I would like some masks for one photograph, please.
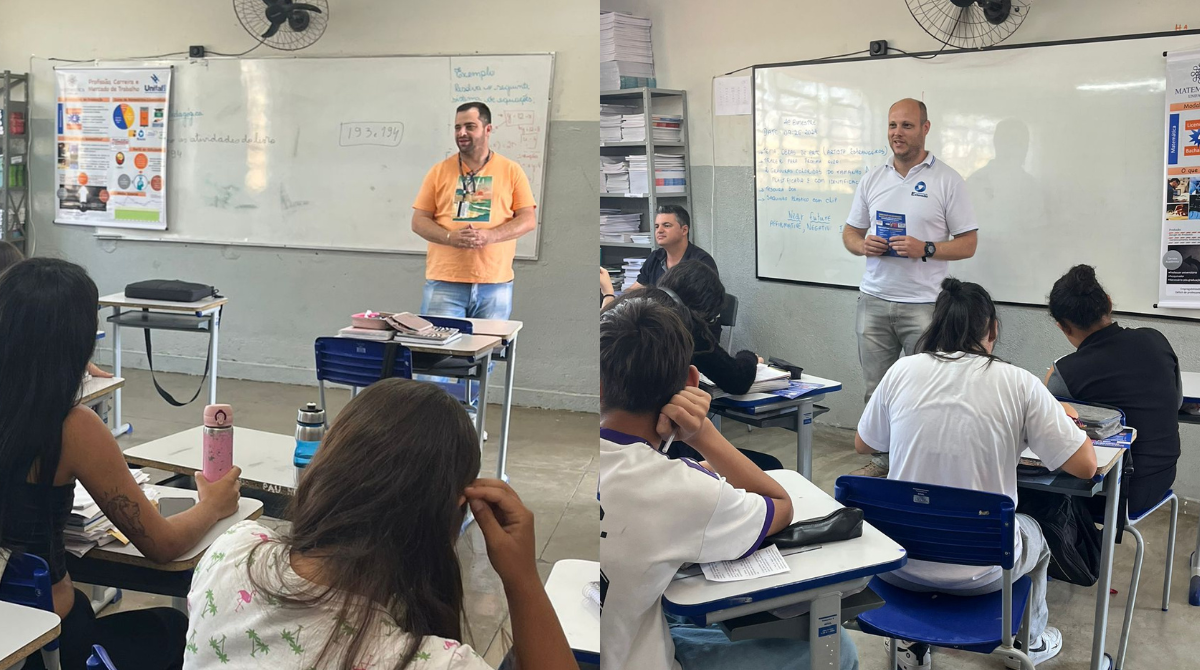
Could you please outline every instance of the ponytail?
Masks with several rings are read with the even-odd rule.
[[[999,359],[987,351],[981,343],[988,337],[993,326],[998,327],[999,321],[995,306],[988,292],[980,285],[948,277],[941,284],[942,290],[936,301],[930,326],[921,336],[916,346],[916,353],[929,353],[939,358],[949,359],[948,354],[966,353],[986,357],[991,362]]]
[[[1111,313],[1111,301],[1108,295],[1097,279],[1094,267],[1081,264],[1073,267],[1055,282],[1049,297],[1049,307],[1052,317],[1061,325],[1068,325],[1085,330],[1089,329]]]

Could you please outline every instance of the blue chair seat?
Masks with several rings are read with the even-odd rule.
[[[940,593],[925,593],[908,591],[894,586],[876,577],[869,584],[870,588],[886,602],[883,607],[860,614],[858,620],[863,632],[876,635],[987,654],[1001,645],[1000,634],[1002,616],[1002,591],[978,596],[957,596]],[[1026,576],[1013,582],[1013,609],[1012,634],[1017,635],[1031,588],[1031,580]]]
[[[1168,489],[1161,500],[1149,508],[1136,512],[1129,511],[1127,520],[1131,523],[1136,523],[1146,516],[1155,511],[1171,500],[1174,494],[1172,489]],[[1102,524],[1102,516],[1100,522]]]

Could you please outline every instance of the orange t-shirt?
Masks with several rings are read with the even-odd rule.
[[[494,152],[491,158],[474,179],[474,192],[470,194],[470,182],[460,169],[457,154],[435,165],[425,177],[413,208],[433,212],[435,221],[448,232],[471,226],[481,229],[490,229],[511,221],[515,210],[535,206],[528,178],[519,164]],[[430,280],[469,283],[502,283],[512,281],[516,239],[475,249],[461,249],[444,244],[428,243],[426,278]]]

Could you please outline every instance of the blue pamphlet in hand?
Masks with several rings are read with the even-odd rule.
[[[894,249],[890,247],[890,239],[893,237],[906,235],[906,218],[904,214],[900,214],[877,211],[875,217],[876,231],[876,235],[889,242],[889,246],[884,256],[900,257]]]

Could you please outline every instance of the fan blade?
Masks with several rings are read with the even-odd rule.
[[[276,34],[282,24],[282,21],[278,22],[273,22],[266,32],[265,32],[260,36],[264,39],[270,38]]]
[[[310,4],[302,3],[292,4],[289,7],[289,11],[300,11],[300,10],[318,13],[323,13],[320,8]]]

